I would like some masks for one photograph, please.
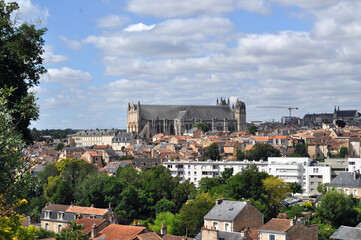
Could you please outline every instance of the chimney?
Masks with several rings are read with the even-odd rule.
[[[95,205],[91,204],[91,208],[94,208],[94,206]]]
[[[211,229],[203,228],[201,230],[202,236],[202,240],[218,240],[219,238],[219,231],[215,229]]]
[[[354,171],[353,174],[353,179],[356,180],[357,178],[357,174],[358,176],[357,171]]]
[[[222,197],[221,199],[216,199],[216,205],[217,205],[221,204],[224,200],[228,200]]]
[[[293,219],[290,219],[290,225],[291,227],[295,225],[297,221],[296,215]]]
[[[91,230],[91,237],[92,239],[96,237],[97,234],[96,229],[96,223],[93,223]]]
[[[162,224],[161,229],[160,231],[161,235],[166,235],[167,233],[167,228],[165,224],[164,225],[162,220]]]

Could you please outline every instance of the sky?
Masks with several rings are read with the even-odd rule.
[[[340,106],[340,110],[355,109],[360,111],[361,93],[360,75],[361,69],[361,1],[348,0],[147,0],[51,1],[47,0],[18,0],[20,7],[20,16],[25,20],[46,28],[44,62],[48,72],[42,76],[40,84],[32,89],[37,95],[41,118],[30,125],[38,129],[65,128],[83,129],[106,128],[126,128],[127,102],[146,104],[169,104],[214,105],[219,97],[230,98],[232,104],[237,99],[245,102],[247,109],[247,121],[259,120],[278,121],[289,113],[286,108],[259,108],[259,106],[291,106],[300,108],[292,112],[293,116],[303,117],[307,113],[333,112],[334,106]]]

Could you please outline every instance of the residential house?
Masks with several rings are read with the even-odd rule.
[[[98,129],[94,130],[86,130],[80,131],[68,138],[68,144],[73,147],[87,147],[97,145],[112,145],[112,141],[113,137],[119,134],[121,130],[113,129]]]
[[[361,223],[359,223],[356,227],[352,227],[346,226],[341,225],[330,237],[330,239],[339,240],[360,240],[361,238]]]
[[[218,199],[215,206],[204,216],[204,225],[211,227],[214,229],[229,232],[238,232],[248,227],[253,228],[257,228],[263,225],[264,221],[264,217],[263,214],[247,201],[243,202],[235,201],[230,201],[223,199]]]
[[[238,150],[241,150],[241,144],[237,142],[227,141],[224,146],[224,155],[227,160],[237,160],[237,154]]]
[[[101,167],[103,166],[103,162],[102,153],[101,151],[94,151],[90,150],[92,151],[87,151],[83,154],[81,158],[85,160],[87,162],[91,164],[95,165],[99,167]]]
[[[273,218],[265,224],[257,229],[259,234],[258,239],[261,240],[312,240],[318,240],[318,225],[311,225],[309,226],[305,225],[304,221],[300,219],[283,219]]]
[[[113,212],[111,208],[106,209],[90,207],[82,207],[73,205],[47,204],[42,210],[40,220],[41,227],[47,230],[50,230],[58,233],[64,228],[68,226],[68,222],[78,218],[83,217],[98,219],[105,219],[112,223],[117,223],[117,217],[115,212]]]
[[[330,190],[334,189],[339,192],[342,193],[346,193],[344,194],[351,195],[351,193],[354,197],[361,198],[361,176],[359,171],[354,171],[356,172],[342,172],[330,182],[327,188]]]

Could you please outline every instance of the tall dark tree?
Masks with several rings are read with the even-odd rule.
[[[307,151],[307,147],[306,145],[302,143],[299,143],[295,145],[295,147],[294,154],[298,155],[302,157],[309,157],[309,155]]]
[[[245,154],[245,158],[251,160],[261,160],[259,159],[267,160],[269,156],[270,157],[280,157],[281,155],[280,151],[274,148],[272,145],[263,143],[256,143],[251,150],[246,151]]]
[[[20,24],[12,19],[12,15],[15,14],[19,7],[17,3],[6,3],[2,0],[0,0],[0,88],[8,87],[14,87],[14,92],[8,98],[7,107],[10,109],[14,108],[18,103],[25,100],[30,104],[34,104],[35,98],[28,98],[28,92],[31,87],[38,85],[40,77],[47,70],[42,66],[43,62],[42,55],[44,51],[43,47],[44,43],[43,37],[47,29],[43,28],[37,29],[35,25],[24,22]],[[13,112],[12,114],[17,131],[21,133],[23,138],[29,143],[32,137],[28,128],[30,121],[38,118],[37,110],[23,118],[25,109],[21,111]]]
[[[217,143],[213,143],[209,145],[206,149],[206,158],[208,159],[215,160],[219,160],[221,157],[219,153],[219,147]]]

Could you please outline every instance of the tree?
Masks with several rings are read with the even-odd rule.
[[[37,111],[36,105],[29,105],[28,101],[21,102],[17,104],[11,109],[8,108],[8,99],[13,93],[15,89],[12,88],[8,89],[0,89],[0,160],[1,164],[0,171],[0,207],[2,203],[10,204],[15,200],[18,193],[25,189],[17,187],[20,180],[24,177],[27,170],[29,169],[30,165],[29,159],[23,156],[22,151],[25,146],[25,142],[23,141],[22,136],[17,130],[17,125],[14,121],[13,115],[16,113],[22,112],[21,116],[25,117],[32,114]],[[0,2],[0,7],[4,3]]]
[[[336,120],[336,125],[339,127],[344,128],[346,125],[346,123],[342,120]]]
[[[267,178],[263,180],[262,179],[264,189],[267,195],[268,200],[271,206],[273,206],[277,208],[280,206],[282,200],[286,198],[289,191],[289,185],[279,178],[271,175]]]
[[[179,223],[179,231],[176,235],[184,235],[188,232],[188,236],[192,237],[196,236],[199,232],[202,226],[204,221],[203,219],[206,214],[212,209],[215,204],[213,200],[208,193],[201,193],[196,196],[196,198],[183,206],[177,216]]]
[[[20,24],[19,21],[13,19],[12,17],[19,8],[18,3],[6,3],[2,0],[0,0],[0,17],[1,15],[0,26],[0,88],[9,87],[13,87],[13,94],[6,96],[7,101],[6,105],[8,109],[12,109],[20,103],[27,102],[30,106],[36,102],[34,97],[29,98],[28,90],[32,87],[38,85],[40,77],[47,70],[42,66],[43,62],[42,55],[44,51],[43,47],[44,43],[44,39],[42,38],[46,31],[46,28],[37,29],[35,25],[24,22]],[[28,143],[32,142],[29,127],[30,121],[38,119],[38,111],[35,111],[30,114],[23,114],[29,110],[25,107],[19,111],[10,112],[15,128]]]
[[[339,157],[342,158],[344,158],[347,154],[348,156],[348,148],[346,147],[342,147],[341,146],[340,151]]]
[[[357,209],[355,210],[357,200],[351,195],[347,196],[345,194],[334,191],[329,191],[321,198],[321,202],[317,209],[318,214],[323,218],[333,225],[331,226],[338,227],[341,225],[351,226],[355,226],[359,222]]]
[[[320,193],[324,194],[328,191],[327,190],[328,183],[323,183],[325,184],[321,184],[317,186],[317,191]]]
[[[309,157],[309,155],[307,151],[307,147],[306,145],[302,143],[299,143],[295,145],[295,147],[294,154],[297,155],[301,156],[302,157]]]
[[[156,203],[155,207],[155,211],[158,215],[158,213],[167,212],[174,212],[176,207],[174,202],[166,199],[162,199]]]
[[[219,147],[217,143],[213,143],[209,145],[206,149],[206,158],[208,159],[215,160],[219,160],[221,157],[219,153]]]
[[[154,224],[149,224],[149,229],[158,233],[159,233],[163,223],[167,228],[167,234],[174,235],[172,234],[176,234],[177,229],[178,225],[178,223],[175,215],[170,212],[161,212],[156,215],[156,219],[154,220]]]
[[[244,152],[241,151],[243,150],[237,149],[237,161],[241,161],[244,160],[245,156]]]
[[[76,224],[76,220],[72,220],[74,221],[70,222],[69,227],[62,229],[62,231],[55,236],[55,239],[58,240],[87,240],[90,238],[88,238],[86,233],[82,231],[84,228],[82,224]]]
[[[209,131],[208,126],[207,124],[202,122],[199,122],[195,124],[191,127],[196,128],[194,127],[199,128],[203,131],[201,132],[207,132]]]
[[[245,158],[251,160],[257,160],[257,161],[261,159],[266,160],[269,158],[267,157],[280,157],[281,155],[280,151],[276,149],[272,146],[270,144],[260,143],[256,143],[251,149],[245,152]]]
[[[295,182],[293,183],[288,183],[290,189],[293,194],[298,193],[303,193],[302,186]]]
[[[61,142],[59,143],[55,146],[55,150],[59,151],[63,150],[65,146],[64,143]]]
[[[252,135],[255,135],[256,131],[257,133],[258,127],[253,125],[249,127],[248,130]]]
[[[225,168],[223,172],[221,174],[221,179],[223,183],[225,183],[233,176],[233,172],[234,172],[233,168]]]

